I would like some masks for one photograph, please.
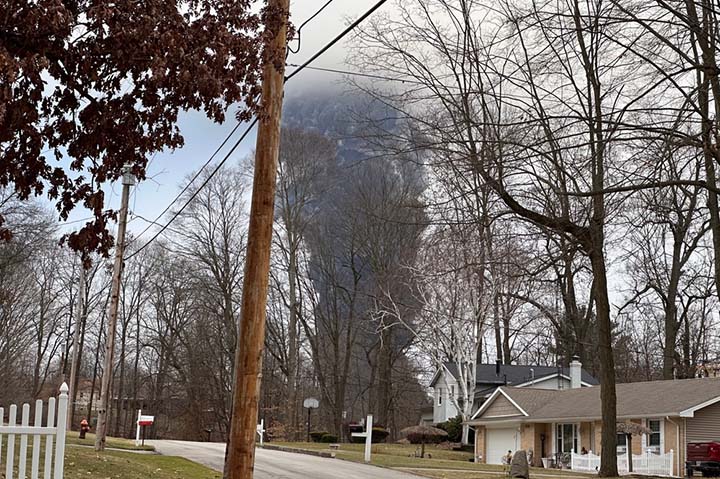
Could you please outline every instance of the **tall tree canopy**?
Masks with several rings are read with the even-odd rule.
[[[149,155],[184,145],[177,123],[181,110],[202,110],[214,121],[223,122],[227,108],[234,103],[241,103],[238,119],[247,119],[257,107],[260,90],[260,70],[263,59],[263,36],[272,30],[277,13],[257,8],[258,0],[160,0],[100,2],[93,0],[3,0],[0,22],[0,186],[10,186],[20,199],[44,195],[54,201],[63,220],[78,203],[91,210],[96,218],[66,239],[73,249],[106,253],[113,241],[105,226],[115,213],[105,209],[101,183],[119,178],[123,165],[131,164],[136,175],[143,178]],[[0,233],[6,240],[12,233],[0,215]]]

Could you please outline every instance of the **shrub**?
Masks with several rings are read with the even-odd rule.
[[[415,444],[415,445],[424,443],[429,444],[438,444],[448,439],[443,436],[430,436],[419,434],[415,434],[411,433],[406,436],[408,440],[411,444]]]
[[[373,427],[372,432],[372,437],[371,442],[374,444],[380,443],[384,443],[389,435],[389,431],[386,430],[381,427]],[[351,443],[358,444],[364,444],[366,440],[364,437],[354,437],[352,436],[349,438]],[[352,431],[355,432],[364,432],[361,430],[359,431]]]
[[[462,438],[462,419],[460,415],[459,415],[443,423],[438,424],[436,427],[445,431],[449,434],[446,440],[450,442],[457,443],[461,442]]]
[[[386,440],[389,435],[389,431],[386,430],[380,427],[373,427],[372,432],[372,437],[371,442],[375,444],[378,443],[382,443]]]
[[[311,440],[314,442],[320,442],[323,436],[327,435],[329,433],[326,431],[311,431],[310,434]]]
[[[339,441],[338,440],[337,436],[330,434],[326,434],[321,437],[319,442],[324,443],[336,443]]]
[[[353,443],[363,443],[365,439],[361,438],[352,437],[352,433],[360,433],[364,431],[363,426],[358,423],[347,423],[343,425],[344,433],[346,437],[348,442]]]

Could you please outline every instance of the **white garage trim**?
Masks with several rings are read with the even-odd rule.
[[[490,427],[486,428],[486,445],[485,458],[487,464],[502,464],[503,457],[510,451],[513,453],[519,449],[520,445],[520,429],[517,424],[510,427]]]

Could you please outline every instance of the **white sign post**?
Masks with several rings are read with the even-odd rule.
[[[262,447],[264,440],[264,435],[265,431],[264,426],[264,419],[262,419],[260,424],[257,427],[256,431],[260,438],[260,444]]]
[[[136,447],[139,447],[141,444],[144,445],[144,427],[154,424],[154,416],[143,416],[141,410],[138,410],[138,417],[136,425],[136,442],[135,440]],[[141,428],[143,433],[141,440]]]
[[[362,433],[352,433],[352,437],[365,437],[365,442],[364,461],[368,464],[371,460],[372,438],[373,416],[368,414],[366,422],[366,431]]]

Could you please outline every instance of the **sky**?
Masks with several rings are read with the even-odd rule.
[[[209,120],[200,112],[189,112],[182,115],[179,124],[186,146],[173,152],[166,152],[156,155],[150,162],[146,180],[134,187],[130,199],[130,221],[128,227],[130,232],[138,234],[148,226],[146,219],[154,220],[176,196],[185,180],[204,164],[235,125],[234,112],[229,110],[225,124],[217,124]],[[347,24],[367,11],[378,0],[335,0],[302,30],[301,50],[296,54],[289,54],[288,63],[301,64],[346,28]],[[286,87],[286,98],[302,95],[304,91],[330,87],[342,81],[342,76],[337,74],[305,70],[294,78]],[[296,25],[300,25],[326,3],[326,0],[294,0],[291,4],[291,20]],[[314,65],[319,67],[342,68],[347,54],[347,42],[340,42],[316,61]],[[248,157],[254,146],[256,138],[253,131],[232,155],[229,162],[236,163]],[[119,208],[121,185],[117,183],[106,186],[106,197],[110,208]],[[73,212],[63,229],[68,231],[78,227],[78,221],[88,217],[89,213],[78,206]],[[227,146],[218,157],[214,164],[226,154]],[[390,2],[382,8],[392,8]],[[291,47],[297,50],[297,42]],[[239,137],[239,131],[234,138]]]

